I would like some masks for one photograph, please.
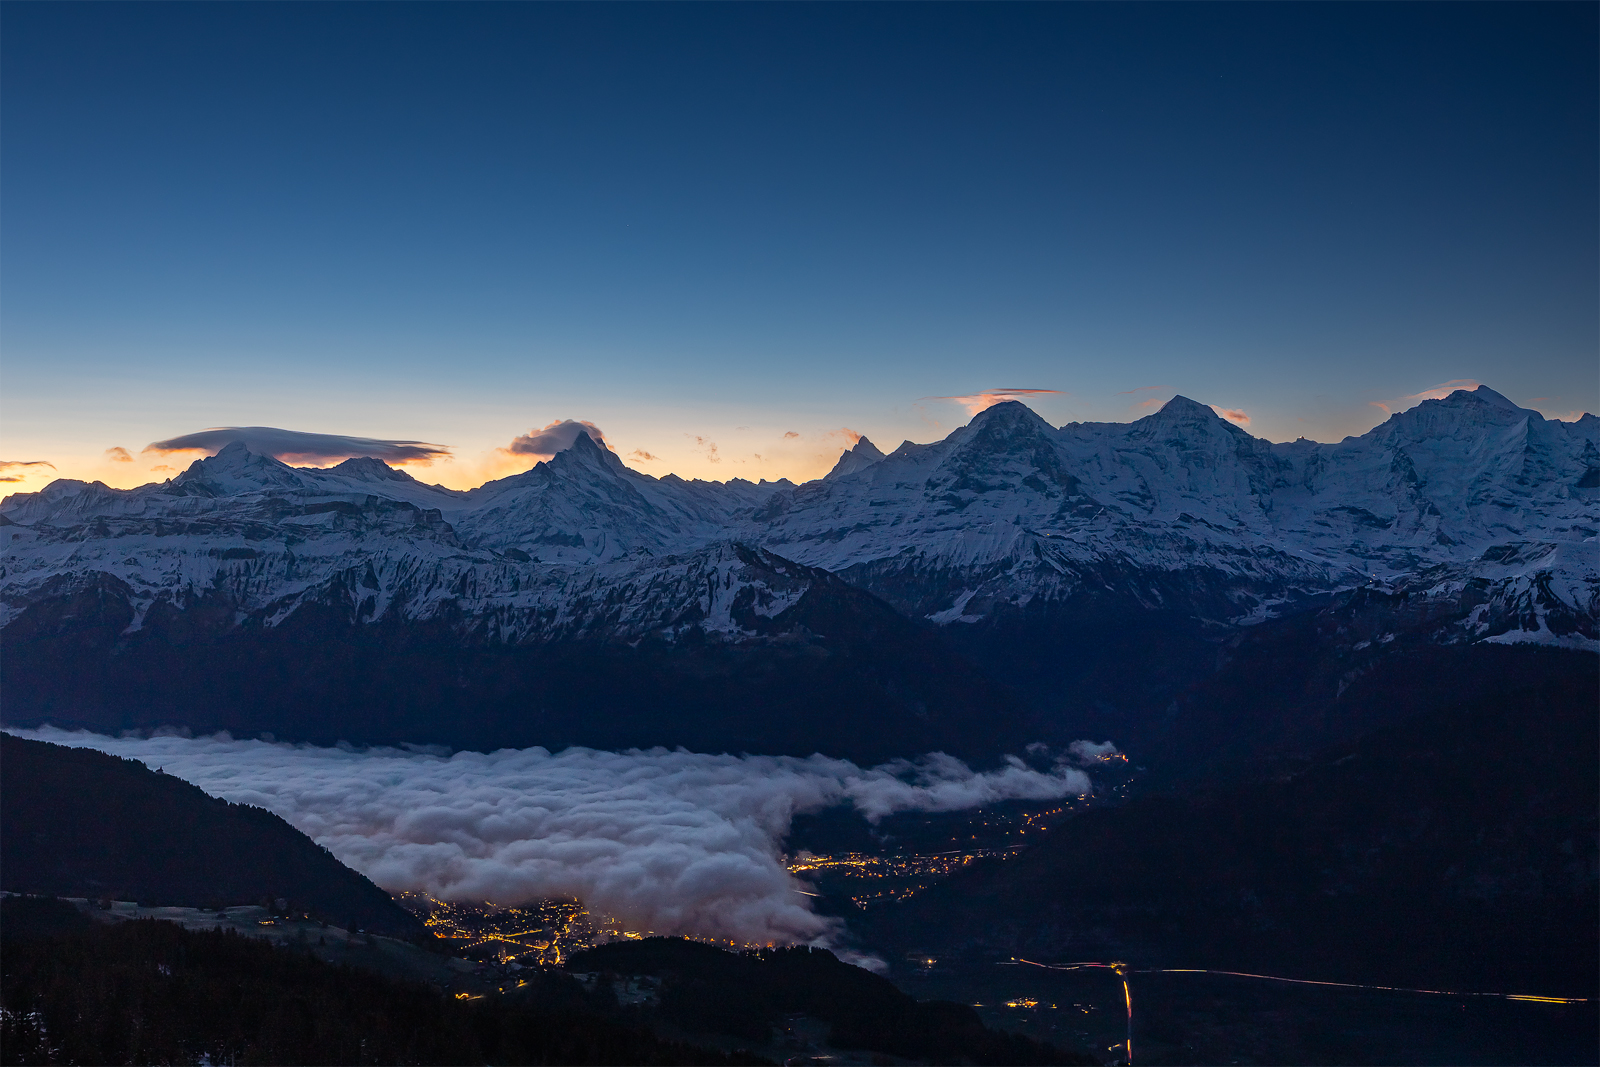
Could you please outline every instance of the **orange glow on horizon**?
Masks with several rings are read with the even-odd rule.
[[[958,396],[925,397],[924,400],[941,400],[952,401],[961,405],[967,410],[969,417],[974,416],[991,407],[1004,402],[1015,401],[1027,402],[1031,398],[1048,395],[1067,395],[1065,391],[1053,389],[1012,387],[984,390],[973,394]]]
[[[788,479],[796,484],[822,477],[862,436],[858,431],[845,428],[786,438],[774,432],[768,440],[751,441],[748,448],[735,448],[730,439],[718,450],[714,461],[692,441],[621,441],[611,445],[614,454],[629,468],[657,478],[672,474],[687,480],[727,481],[738,477],[751,481]],[[194,462],[214,453],[208,450],[189,450],[148,454],[133,453],[131,460],[121,459],[116,448],[23,461],[0,472],[0,497],[40,491],[59,478],[101,483],[114,489],[131,489],[176,477]],[[390,466],[426,483],[463,491],[532,469],[543,457],[514,454],[497,446],[428,461],[390,462]],[[337,465],[339,459],[322,462],[289,464],[304,469],[322,470]]]
[[[823,422],[797,429],[792,413],[778,414],[765,426],[733,425],[735,419],[751,420],[751,411],[717,415],[691,433],[654,414],[602,415],[599,421],[609,427],[604,442],[621,462],[643,475],[723,482],[738,478],[754,481],[787,479],[797,484],[823,477],[864,435],[858,428]],[[0,466],[0,496],[39,491],[56,479],[75,479],[125,490],[175,477],[210,450],[149,452],[103,442],[93,446],[57,438],[48,442],[13,440],[0,446],[10,462]],[[393,460],[389,464],[422,482],[461,491],[530,470],[543,456],[511,453],[505,446],[519,431],[508,426],[474,426],[471,433],[452,434],[462,427],[432,423],[427,429],[457,443],[451,453],[426,460]],[[1315,434],[1315,439],[1335,442],[1345,435],[1362,435],[1391,414],[1479,383],[1459,378],[1409,396],[1383,400],[1351,399],[1347,410],[1316,425],[1276,413],[1212,406],[1218,415],[1261,437],[1280,441]],[[922,442],[943,438],[954,427],[935,421],[920,402],[905,410],[881,412],[866,434],[885,452],[893,451],[903,437]],[[1060,389],[1004,387],[961,396],[921,398],[958,404],[972,416],[1007,400],[1035,403],[1038,398],[1071,396]],[[1129,422],[1166,403],[1168,386],[1143,386],[1107,397]],[[1529,400],[1548,418],[1575,421],[1583,412],[1561,410],[1560,397]],[[338,459],[291,464],[318,470],[337,464]],[[1073,398],[1074,405],[1094,407],[1086,398]]]

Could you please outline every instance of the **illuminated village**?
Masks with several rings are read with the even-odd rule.
[[[1043,834],[1091,798],[1081,797],[1040,810],[1023,810],[1011,805],[963,813],[939,834],[952,844],[959,838],[974,842],[974,846],[880,854],[852,851],[821,855],[802,849],[785,859],[785,869],[806,887],[796,891],[815,897],[829,897],[863,911],[906,900],[937,882],[979,861],[1002,862],[1026,848],[1028,834]],[[592,915],[579,900],[550,898],[507,907],[490,902],[447,901],[422,892],[396,892],[395,900],[421,918],[431,932],[448,943],[454,956],[499,965],[561,967],[573,954],[609,941],[642,939],[658,933],[647,929],[630,929],[622,918]],[[734,948],[763,947],[705,938],[697,939]]]

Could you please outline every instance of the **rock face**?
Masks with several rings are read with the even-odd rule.
[[[113,667],[159,651],[172,671],[192,670],[173,649],[271,644],[273,631],[299,629],[352,652],[403,630],[429,634],[434,647],[555,655],[562,650],[724,649],[764,662],[808,648],[838,659],[849,642],[811,628],[796,609],[809,595],[837,601],[832,626],[886,610],[939,646],[958,649],[991,677],[1038,699],[1066,661],[1093,661],[1097,645],[1157,627],[1197,662],[1234,635],[1356,597],[1387,602],[1347,644],[1519,642],[1599,649],[1600,419],[1551,422],[1484,387],[1425,403],[1343,443],[1268,444],[1182,396],[1135,423],[1049,425],[1019,402],[996,404],[942,441],[883,452],[862,438],[826,478],[803,485],[656,479],[631,470],[589,436],[529,471],[464,493],[424,484],[371,458],[323,469],[295,468],[232,445],[167,482],[124,491],[65,479],[0,503],[4,556],[0,608],[10,722],[87,719],[89,704],[130,723],[184,710],[154,683],[124,700],[114,692]],[[911,722],[928,701],[884,659],[868,671]],[[67,665],[107,676],[92,693],[32,665]],[[885,656],[881,624],[847,652],[863,661]]]

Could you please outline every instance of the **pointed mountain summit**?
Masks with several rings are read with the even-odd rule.
[[[948,447],[935,472],[928,479],[924,489],[947,504],[965,508],[975,494],[1014,492],[1020,489],[1050,497],[1078,494],[1078,480],[1065,469],[1058,447],[1059,433],[1045,420],[1019,401],[1006,401],[981,411],[965,426],[945,440]]]
[[[1498,392],[1485,385],[1479,385],[1474,391],[1458,390],[1450,396],[1462,395],[1473,398],[1507,410],[1516,411],[1521,411],[1525,410]]]
[[[214,454],[194,461],[178,478],[181,479],[192,475],[198,477],[202,474],[215,474],[243,470],[258,464],[264,458],[250,451],[244,442],[242,440],[229,442]]]
[[[992,405],[976,413],[969,422],[969,426],[1011,425],[1020,426],[1040,426],[1049,427],[1049,423],[1023,402],[1015,400],[1006,400]]]
[[[1230,431],[1235,434],[1247,433],[1215,412],[1214,408],[1177,394],[1157,411],[1130,424],[1130,435],[1156,435],[1176,430],[1191,433],[1196,432],[1207,434],[1223,431]]]
[[[1178,394],[1156,412],[1130,424],[1127,431],[1127,440],[1186,453],[1194,452],[1247,455],[1271,450],[1268,443],[1252,436],[1248,431],[1217,414],[1214,408]]]
[[[612,474],[635,474],[607,446],[597,441],[588,432],[579,432],[570,446],[556,454],[542,465],[548,466],[550,470],[563,473],[575,473],[580,470],[603,471]]]
[[[1117,451],[1122,455],[1103,471],[1124,486],[1115,493],[1127,506],[1199,515],[1227,524],[1260,522],[1263,517],[1263,502],[1284,474],[1287,463],[1274,455],[1272,445],[1218,414],[1214,408],[1179,394],[1154,413],[1128,425]],[[1124,464],[1136,452],[1154,464],[1154,471]]]
[[[1493,434],[1521,423],[1541,424],[1546,421],[1537,411],[1520,407],[1498,392],[1485,385],[1472,390],[1458,389],[1442,398],[1425,400],[1408,409],[1395,412],[1383,423],[1364,434],[1359,439],[1398,438],[1411,441],[1433,440],[1441,442],[1488,433]]]
[[[965,427],[957,430],[947,439],[953,446],[953,452],[1000,452],[1031,447],[1037,441],[1054,442],[1056,435],[1055,428],[1025,404],[1018,401],[1004,401],[978,412]]]
[[[844,451],[837,463],[828,474],[824,476],[824,481],[832,481],[860,471],[877,463],[885,458],[885,454],[866,437],[862,435],[853,448]]]
[[[1175,396],[1160,408],[1158,414],[1166,415],[1170,418],[1175,419],[1184,417],[1199,418],[1207,421],[1220,418],[1211,406],[1197,402],[1180,394]]]
[[[553,481],[590,481],[598,474],[606,477],[629,476],[654,480],[627,467],[609,449],[593,440],[587,433],[578,433],[571,445],[523,472],[487,482],[467,492],[468,497],[481,504],[506,493],[546,485]]]
[[[211,457],[197,460],[171,482],[173,487],[181,491],[200,490],[222,495],[231,495],[269,488],[297,489],[310,487],[313,483],[298,470],[274,458],[252,453],[243,441],[232,441]]]
[[[583,564],[621,559],[638,552],[655,554],[702,541],[722,529],[726,517],[713,500],[702,500],[707,485],[675,479],[657,479],[627,467],[613,452],[586,434],[580,433],[569,447],[523,473],[493,482],[467,494],[475,507],[456,524],[470,543],[512,548],[538,561]]]

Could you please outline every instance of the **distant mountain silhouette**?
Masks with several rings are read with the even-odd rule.
[[[138,761],[0,734],[0,811],[0,888],[15,892],[130,900],[158,905],[212,907],[284,899],[291,910],[308,912],[331,921],[406,938],[429,937],[419,920],[362,875],[346,867],[307,836],[267,810],[217,799],[181,779],[153,771]]]

